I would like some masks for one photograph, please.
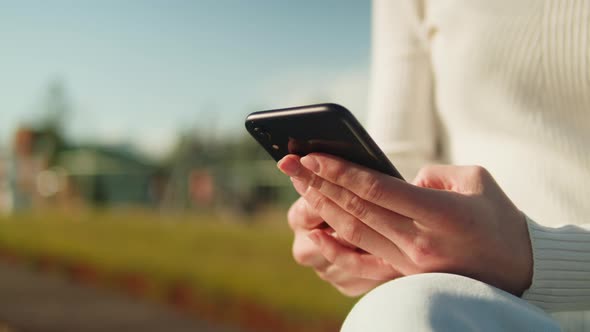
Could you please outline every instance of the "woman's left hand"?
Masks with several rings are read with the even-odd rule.
[[[445,272],[463,275],[479,280],[519,296],[530,286],[532,275],[532,252],[525,217],[508,198],[486,170],[478,166],[430,166],[422,169],[412,184],[357,165],[330,155],[314,153],[302,158],[290,154],[279,162],[279,168],[292,179],[295,188],[303,197],[336,232],[339,237],[350,244],[384,260],[402,275],[430,272]],[[328,235],[318,230],[310,234],[310,238],[320,245]]]

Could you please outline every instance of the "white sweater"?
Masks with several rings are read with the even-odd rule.
[[[371,102],[368,123],[369,131],[406,178],[411,178],[422,165],[439,161],[457,164],[478,164],[486,167],[517,206],[531,218],[529,225],[534,257],[534,274],[532,286],[522,297],[550,312],[590,310],[590,0],[431,0],[376,0],[374,4]],[[576,313],[568,315],[570,321],[590,325],[590,314]]]

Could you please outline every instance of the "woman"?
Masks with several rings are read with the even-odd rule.
[[[411,185],[326,155],[315,154],[300,159],[292,154],[280,161],[279,168],[290,177],[302,198],[295,202],[289,213],[289,222],[295,233],[294,256],[298,263],[312,267],[322,277],[348,296],[368,293],[356,304],[344,323],[343,331],[382,331],[401,330],[448,331],[471,330],[487,331],[510,330],[541,331],[590,329],[590,271],[590,152],[587,145],[590,141],[590,2],[583,0],[454,1],[376,0],[374,4],[372,88],[368,130],[406,177],[418,173]],[[442,161],[449,164],[482,166],[422,166]],[[319,229],[323,219],[332,227],[328,230]]]

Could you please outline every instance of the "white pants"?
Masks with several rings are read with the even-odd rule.
[[[540,309],[517,297],[484,283],[465,277],[451,274],[431,273],[401,278],[384,284],[365,295],[354,307],[343,324],[342,332],[440,331],[450,332],[469,331],[495,332],[500,331],[561,331],[559,323]]]

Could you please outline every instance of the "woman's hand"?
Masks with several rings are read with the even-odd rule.
[[[378,258],[368,254],[361,255],[353,248],[342,243],[331,228],[326,226],[322,218],[303,198],[299,198],[291,207],[288,213],[289,224],[295,235],[293,246],[293,255],[297,263],[314,269],[320,278],[330,283],[346,296],[357,296],[363,294],[384,282],[400,275],[392,269],[391,265]],[[319,245],[313,242],[309,236],[316,233],[324,238],[323,244]]]
[[[364,278],[375,276],[374,272],[385,265],[389,266],[392,277],[428,272],[444,272],[460,274],[482,281],[514,294],[519,295],[530,286],[532,275],[532,253],[525,218],[502,191],[488,172],[480,166],[429,166],[420,172],[413,185],[329,155],[314,153],[300,159],[294,155],[285,156],[279,163],[279,168],[292,179],[295,188],[314,211],[334,229],[338,237],[355,247],[362,249],[365,253],[350,248],[344,257],[338,252],[323,255],[330,263],[341,259],[353,264],[340,268],[348,273],[361,272]],[[334,236],[319,230],[312,230],[308,235],[321,249],[335,245]]]

